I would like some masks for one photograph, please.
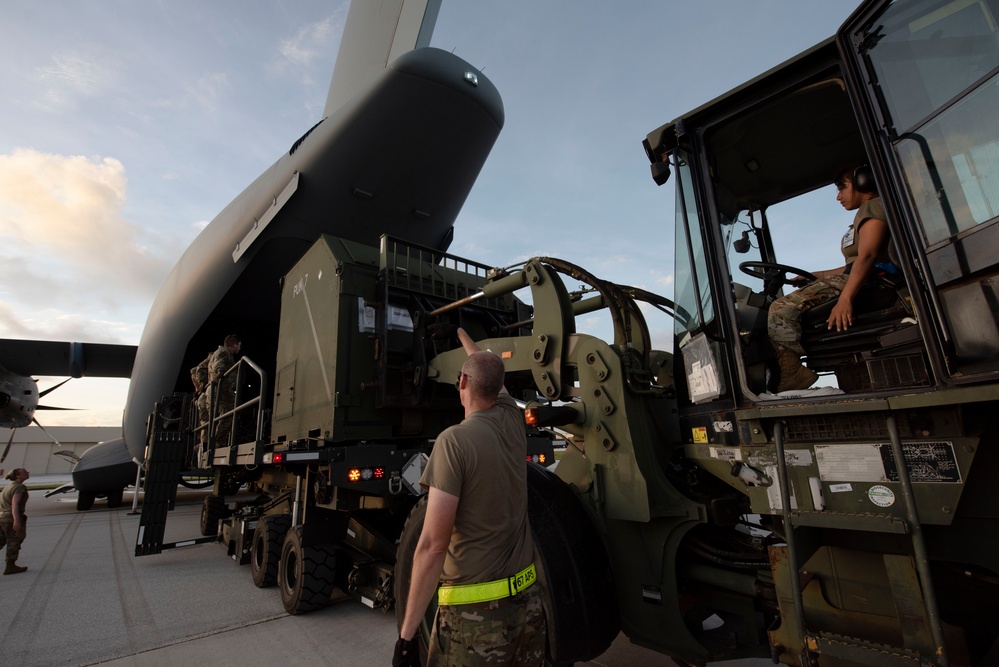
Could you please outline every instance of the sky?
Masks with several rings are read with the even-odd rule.
[[[0,337],[137,344],[156,291],[177,258],[203,227],[321,117],[348,6],[332,0],[99,2],[10,0],[0,24]],[[444,0],[431,45],[455,53],[483,71],[503,96],[506,124],[458,219],[451,253],[488,264],[509,265],[540,254],[569,260],[604,278],[672,296],[674,189],[654,186],[641,142],[649,132],[831,36],[855,8],[857,0]],[[128,381],[86,378],[68,383],[42,402],[81,410],[39,413],[45,425],[120,425]],[[819,255],[813,238],[788,238],[791,263],[813,269],[835,267],[836,257]],[[820,192],[796,214],[837,218],[834,192]],[[580,328],[603,333],[597,314]],[[62,378],[38,378],[42,391]]]

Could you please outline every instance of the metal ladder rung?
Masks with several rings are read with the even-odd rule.
[[[810,633],[805,623],[801,583],[798,577],[801,569],[794,532],[796,526],[809,526],[843,530],[842,525],[833,525],[833,519],[841,518],[843,514],[820,512],[792,511],[790,507],[790,486],[784,444],[784,425],[779,420],[774,426],[774,437],[777,453],[778,482],[781,504],[781,514],[785,524],[792,597],[796,624],[804,638],[806,651],[851,659],[836,652],[842,651],[869,659],[871,648],[878,645],[822,633]],[[950,665],[943,637],[943,630],[933,584],[929,569],[929,561],[901,442],[894,416],[890,414],[886,418],[886,425],[899,477],[905,511],[905,520],[893,517],[886,521],[883,515],[847,515],[858,519],[857,529],[872,532],[907,534],[912,544],[914,563],[923,593],[923,606],[933,645],[938,647],[938,653],[928,665]],[[919,654],[900,647],[883,647],[875,649],[880,654],[904,658],[905,662],[885,662],[880,664],[924,664]]]
[[[878,644],[860,639],[828,633],[805,634],[805,644],[811,652],[827,656],[860,663],[872,663],[872,656],[877,656],[876,664],[880,666],[897,667],[931,666],[936,663],[924,661],[918,653],[897,647]]]
[[[909,534],[909,526],[904,519],[890,515],[874,514],[858,514],[824,511],[790,511],[789,516],[792,526],[797,527],[802,526],[835,529],[842,529],[841,520],[848,517],[851,523],[850,530],[855,530],[863,532],[872,532],[898,534]]]

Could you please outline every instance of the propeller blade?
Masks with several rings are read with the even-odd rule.
[[[64,410],[62,411],[71,410],[81,410],[76,408],[70,408],[51,406],[41,405],[37,405],[35,409],[38,410]]]
[[[36,425],[56,444],[60,447],[63,445],[43,427],[37,420],[33,417],[32,422]]]
[[[61,450],[53,453],[55,456],[59,456],[64,458],[74,464],[79,462],[81,457],[73,451],[69,450]]]
[[[39,398],[43,397],[62,386],[71,380],[73,378],[67,378],[67,379],[39,393]]]
[[[2,456],[0,456],[0,463],[1,465],[6,458],[11,448],[15,433],[16,429],[11,429],[10,437],[3,452]]]

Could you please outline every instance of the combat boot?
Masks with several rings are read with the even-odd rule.
[[[8,562],[4,571],[2,575],[7,575],[20,573],[25,572],[28,568],[25,566],[19,566],[12,562]]]
[[[792,351],[781,346],[775,346],[780,370],[780,382],[778,388],[778,393],[790,390],[799,390],[809,388],[817,379],[817,373],[803,366],[798,355]]]

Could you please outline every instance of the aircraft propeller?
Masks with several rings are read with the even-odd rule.
[[[0,458],[0,465],[4,462],[7,457],[12,446],[16,428],[11,428],[10,436],[6,445]],[[57,446],[62,447],[62,445],[36,418],[32,417],[32,422],[40,428]],[[69,382],[72,378],[69,378],[43,391],[38,394],[39,400],[56,389]],[[75,408],[68,408],[52,406],[37,405],[35,410],[75,410]]]

